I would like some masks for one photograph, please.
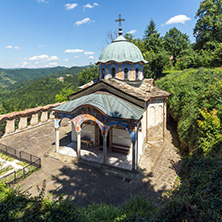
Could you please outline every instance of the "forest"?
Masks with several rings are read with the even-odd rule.
[[[73,205],[67,200],[60,199],[56,201],[50,201],[50,197],[44,197],[44,186],[40,195],[34,198],[27,195],[18,190],[8,189],[4,185],[0,185],[0,221],[27,221],[31,218],[35,221],[136,221],[179,221],[221,221],[222,213],[222,105],[222,0],[202,0],[196,15],[197,20],[193,32],[196,42],[191,44],[188,36],[176,28],[170,29],[164,36],[160,36],[153,20],[151,20],[145,29],[143,38],[137,40],[130,33],[124,36],[138,46],[149,63],[144,68],[145,78],[154,78],[157,86],[172,93],[167,102],[169,116],[169,120],[175,124],[180,144],[178,148],[183,158],[183,166],[180,174],[176,181],[173,189],[167,192],[163,199],[154,201],[143,197],[136,197],[119,206],[103,204],[95,204],[85,207]],[[66,96],[77,90],[78,86],[86,83],[93,79],[98,77],[98,67],[92,64],[77,75],[67,76],[62,83],[48,77],[36,81],[44,81],[40,84],[40,90],[47,89],[47,93],[56,88],[51,101],[43,101],[50,102],[67,100]],[[1,101],[0,110],[6,111],[16,109],[22,109],[18,105],[22,91],[12,108],[8,107],[13,103],[10,97]],[[23,91],[30,90],[36,85],[33,81],[33,86]],[[55,88],[49,86],[55,84]],[[28,108],[29,104],[23,106]]]

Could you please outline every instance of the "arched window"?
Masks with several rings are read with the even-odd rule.
[[[100,78],[104,79],[105,75],[105,69],[103,67],[102,72],[102,77]]]
[[[116,70],[114,66],[111,70],[112,79],[113,78],[115,78]]]
[[[135,75],[135,79],[138,80],[139,76],[139,69],[137,67],[136,69],[135,73],[136,71]]]
[[[124,79],[128,79],[128,68],[125,68],[124,71]]]

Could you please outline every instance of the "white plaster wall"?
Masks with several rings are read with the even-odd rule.
[[[142,132],[139,132],[138,135],[138,159],[139,157],[138,161],[143,153],[143,137]]]
[[[112,138],[112,142],[118,144],[122,145],[131,146],[131,140],[129,132],[126,130],[119,129],[113,128],[112,131],[113,129],[112,133],[113,131]]]
[[[150,127],[154,127],[160,124],[161,122],[162,124],[164,119],[163,112],[163,100],[156,100],[158,101],[151,102],[149,103],[148,110],[149,114],[148,119],[148,128]]]
[[[82,126],[81,137],[86,136],[90,137],[90,138],[94,145],[95,143],[95,125],[85,124],[83,122]]]
[[[143,142],[144,143],[146,136],[146,110],[144,113],[141,121],[142,125],[142,133],[141,131],[142,135],[142,139],[141,137],[142,141],[142,146],[144,145]]]

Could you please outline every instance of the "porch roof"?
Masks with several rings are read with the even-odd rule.
[[[59,112],[66,112],[70,113],[74,111],[77,108],[84,105],[90,105],[96,107],[102,111],[105,114],[110,117],[128,119],[132,119],[139,120],[143,114],[145,110],[133,104],[118,97],[104,92],[100,93],[96,93],[90,94],[73,100],[65,103],[59,106],[52,109],[53,110]]]

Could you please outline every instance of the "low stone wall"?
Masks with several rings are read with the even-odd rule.
[[[63,103],[57,103],[55,104],[51,104],[30,109],[29,109],[22,111],[15,112],[7,114],[0,115],[0,137],[5,136],[12,134],[16,132],[19,132],[28,128],[32,127],[45,123],[54,119],[53,111],[50,111],[50,109],[62,104]]]

